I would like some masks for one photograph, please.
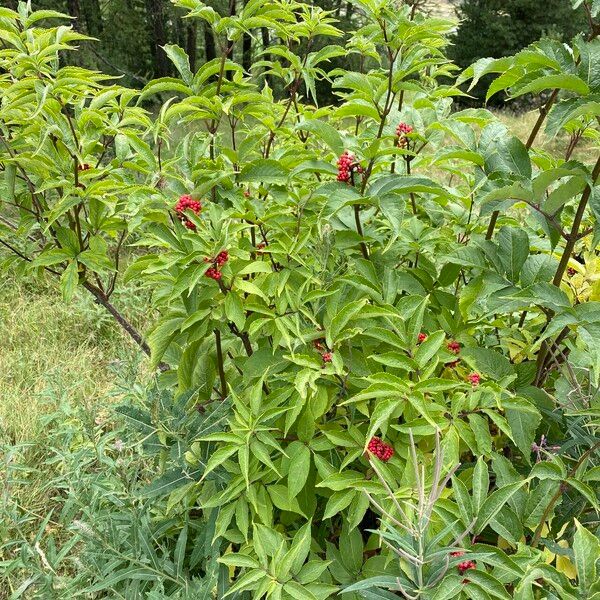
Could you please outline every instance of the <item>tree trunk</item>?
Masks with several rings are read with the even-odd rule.
[[[81,25],[80,18],[81,14],[79,0],[67,0],[67,11],[70,16],[74,17],[73,28],[76,30],[81,30]]]
[[[262,37],[263,50],[265,50],[270,46],[269,31],[267,27],[263,27],[261,31]],[[267,85],[272,88],[271,77],[266,73],[265,78]],[[263,54],[263,60],[268,61],[270,60],[270,54]]]
[[[162,48],[167,42],[165,26],[164,5],[164,0],[146,0],[146,5],[149,22],[151,29],[151,48],[154,66],[154,77],[163,77],[169,75],[169,66],[167,56]]]
[[[188,55],[190,64],[190,68],[193,74],[196,70],[197,52],[197,23],[195,20],[187,23],[187,30],[186,51]]]
[[[82,0],[82,7],[87,31],[90,36],[100,38],[103,32],[103,23],[101,9],[99,0]]]
[[[235,59],[234,58],[233,53],[234,48],[234,44],[233,40],[228,39],[226,48],[227,58],[231,60]],[[229,11],[229,16],[232,17],[236,15],[236,0],[230,0]],[[233,76],[233,71],[229,70],[226,73],[227,79],[231,80]]]
[[[252,60],[252,36],[248,33],[244,33],[242,41],[242,66],[245,72],[249,73],[251,68]],[[244,7],[247,3],[247,0],[244,1]]]
[[[204,37],[205,57],[205,61],[208,62],[216,58],[216,48],[214,35],[212,30],[209,24],[205,22],[204,25]]]

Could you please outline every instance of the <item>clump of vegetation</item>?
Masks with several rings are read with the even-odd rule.
[[[568,46],[545,39],[510,57],[478,61],[448,84],[456,69],[444,55],[453,23],[421,15],[414,4],[391,6],[387,0],[356,0],[356,28],[347,42],[320,47],[319,39],[341,36],[332,14],[304,3],[253,2],[225,18],[199,0],[178,0],[177,5],[212,29],[220,55],[195,70],[181,46],[164,47],[180,76],[153,80],[140,93],[106,83],[98,73],[60,65],[57,55],[82,37],[65,27],[40,28],[39,21],[60,15],[30,12],[27,6],[0,12],[0,26],[7,49],[0,54],[0,158],[4,204],[0,239],[26,277],[49,273],[69,301],[78,287],[88,292],[151,358],[157,385],[119,410],[139,434],[126,441],[148,459],[120,462],[109,455],[108,474],[98,474],[111,433],[82,443],[87,457],[62,456],[60,464],[84,465],[79,476],[70,467],[55,488],[67,491],[64,514],[74,522],[82,559],[60,583],[46,572],[68,554],[27,546],[46,574],[23,558],[9,564],[11,573],[35,573],[12,588],[111,594],[247,599],[406,598],[583,598],[598,595],[598,412],[597,193],[600,164],[597,151],[573,160],[580,142],[598,147],[599,46],[596,4],[589,5],[592,30]],[[490,73],[495,78],[487,94],[539,95],[545,106],[523,142],[486,109],[453,110],[452,98]],[[139,250],[123,279],[146,287],[158,318],[146,340],[115,300],[123,248],[129,243]],[[261,28],[280,41],[249,71],[230,59],[232,47]],[[542,128],[550,137],[562,132],[569,144],[553,155],[535,145]],[[340,99],[336,105],[316,106],[316,83],[327,78]],[[359,70],[328,67],[329,59],[356,54]],[[154,118],[145,112],[141,103],[156,95],[169,96]],[[274,98],[270,80],[286,92]]]

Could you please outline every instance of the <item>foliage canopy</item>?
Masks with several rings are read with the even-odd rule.
[[[334,16],[318,7],[285,0],[249,0],[239,12],[225,17],[198,0],[175,2],[212,28],[220,55],[194,70],[181,46],[164,47],[180,76],[155,79],[138,92],[115,85],[98,73],[60,65],[58,54],[83,38],[67,26],[40,27],[59,14],[0,8],[0,151],[2,206],[0,240],[26,275],[56,275],[67,301],[81,285],[106,307],[151,356],[162,398],[176,395],[177,419],[161,420],[158,402],[146,412],[124,408],[125,417],[162,449],[164,473],[137,492],[156,501],[147,508],[178,531],[174,557],[159,580],[150,549],[146,557],[93,583],[87,591],[181,591],[181,577],[201,578],[205,598],[326,599],[342,592],[344,598],[591,598],[600,595],[597,571],[598,392],[600,361],[597,263],[600,88],[600,43],[594,30],[567,46],[551,40],[535,43],[513,56],[479,61],[448,83],[457,70],[444,55],[453,23],[421,15],[413,5],[382,0],[355,0],[359,25],[345,45],[318,46],[320,36],[339,36]],[[452,110],[460,85],[494,74],[489,94],[549,96],[526,144],[513,135],[487,109]],[[147,284],[159,317],[146,342],[110,301],[119,276],[119,257],[127,244],[140,252],[124,276]],[[229,58],[232,46],[264,27],[279,41],[248,72]],[[551,134],[568,134],[564,156],[553,156],[534,147],[542,125]],[[197,554],[188,538],[190,522],[208,529],[216,553]],[[316,81],[330,79],[340,105],[316,105]],[[358,56],[358,71],[327,67],[332,57]],[[143,110],[145,99],[164,98],[155,117]],[[582,138],[593,150],[581,160],[573,158]],[[286,94],[276,101],[269,82],[279,80]]]

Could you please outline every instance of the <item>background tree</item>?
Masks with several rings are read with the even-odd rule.
[[[460,23],[452,38],[453,44],[449,52],[450,58],[461,67],[465,68],[479,58],[487,57],[498,58],[514,54],[531,43],[545,37],[561,40],[569,40],[579,33],[588,29],[587,17],[582,4],[576,11],[572,10],[571,3],[565,0],[548,0],[544,2],[537,0],[460,0],[456,10]],[[489,80],[485,80],[470,93],[482,99]]]

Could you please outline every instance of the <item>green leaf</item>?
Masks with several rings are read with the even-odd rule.
[[[72,253],[64,249],[58,248],[51,248],[46,250],[37,256],[32,262],[33,266],[51,266],[68,260],[72,257]]]
[[[473,504],[472,499],[466,486],[461,479],[452,476],[452,488],[454,493],[454,497],[464,524],[466,526],[470,525],[473,520],[474,516]]]
[[[173,468],[165,473],[149,484],[143,487],[140,491],[140,496],[147,498],[154,498],[164,496],[176,489],[191,482],[196,480],[200,472],[199,470],[189,471],[179,468]]]
[[[511,429],[513,440],[523,455],[526,461],[530,461],[531,448],[537,428],[541,420],[541,415],[535,406],[524,399],[519,398],[514,400],[506,400],[504,404],[505,415]]]
[[[176,568],[177,577],[181,577],[183,572],[184,564],[186,556],[186,551],[188,535],[188,527],[187,522],[182,529],[178,537],[174,553],[174,560]]]
[[[311,453],[309,449],[306,445],[300,443],[295,447],[295,451],[290,456],[290,464],[288,476],[288,492],[291,497],[296,497],[303,488],[307,480],[309,474],[311,462]]]
[[[442,347],[445,339],[445,333],[442,331],[437,331],[428,335],[426,340],[419,345],[414,357],[415,361],[420,369],[422,369],[426,366]]]
[[[388,425],[390,419],[400,404],[400,400],[392,398],[379,401],[376,405],[371,416],[370,425],[366,437],[365,448],[368,442],[378,430],[381,430],[382,434],[385,435]]]
[[[267,576],[265,572],[261,569],[253,569],[238,578],[235,583],[227,592],[224,597],[227,597],[238,592],[245,590],[251,590],[256,588],[256,585],[259,581]]]
[[[468,577],[469,581],[477,585],[488,594],[492,597],[498,598],[502,600],[511,600],[512,596],[507,592],[504,586],[500,581],[490,574],[482,570],[476,569],[468,571]]]
[[[348,471],[348,470],[342,473],[334,473],[329,476],[319,483],[318,482],[317,487],[325,487],[337,491],[349,489],[356,489],[356,485],[364,481],[364,476],[361,474],[354,471]]]
[[[229,566],[249,568],[258,568],[259,564],[257,560],[245,554],[239,553],[230,553],[222,556],[218,558],[218,562]]]
[[[318,598],[304,586],[292,580],[290,580],[285,584],[283,589],[293,598],[297,600],[318,600]]]
[[[239,446],[235,444],[229,444],[219,448],[212,453],[206,464],[203,475],[203,479],[216,468],[222,464],[229,458],[239,450]]]
[[[531,82],[523,86],[518,86],[517,90],[511,94],[512,99],[527,94],[537,94],[545,90],[562,89],[571,91],[579,95],[584,96],[590,92],[589,85],[579,77],[575,75],[567,73],[559,73],[561,74],[546,75],[535,79]]]
[[[486,499],[489,487],[489,474],[488,467],[483,457],[479,457],[476,464],[473,475],[473,506],[476,514],[478,513]]]
[[[513,373],[514,369],[507,358],[495,350],[487,348],[471,347],[466,347],[461,350],[460,357],[466,361],[472,368],[480,374],[495,380],[501,379]]]
[[[192,90],[177,79],[168,77],[158,79],[153,80],[144,87],[138,99],[138,104],[150,96],[162,92],[175,92],[182,93],[186,95],[192,95]]]
[[[511,282],[517,282],[522,268],[529,254],[530,243],[528,235],[524,230],[511,227],[502,227],[497,234],[498,249],[498,253],[506,274]]]
[[[308,556],[310,550],[311,540],[312,522],[309,521],[297,531],[292,542],[291,548],[286,554],[282,562],[282,575],[286,576],[290,572],[294,574],[298,573]]]
[[[343,491],[334,492],[330,497],[326,505],[324,512],[323,519],[327,519],[332,517],[337,514],[350,505],[356,493],[354,490],[341,490]]]
[[[349,531],[346,526],[342,531],[339,541],[339,548],[343,564],[348,571],[353,575],[357,575],[363,563],[363,543],[362,536],[358,528]]]
[[[490,521],[490,527],[503,538],[516,546],[520,542],[523,535],[523,528],[520,519],[510,506],[504,505],[495,518]]]
[[[128,580],[142,580],[151,581],[156,579],[157,575],[153,570],[137,566],[132,566],[117,570],[104,577],[101,582],[86,588],[83,591],[88,594],[101,591],[111,590],[117,583]]]
[[[60,279],[60,285],[63,298],[65,302],[71,301],[73,297],[78,284],[79,279],[78,266],[77,262],[73,261],[72,260],[63,272]]]
[[[72,230],[64,227],[61,227],[56,230],[56,238],[60,247],[66,252],[69,252],[72,257],[76,257],[79,253],[81,249],[76,233]]]
[[[564,464],[556,462],[541,461],[535,464],[530,474],[531,478],[537,478],[541,480],[548,479],[556,481],[563,481],[568,476]]]
[[[261,159],[249,163],[244,166],[238,177],[238,181],[243,182],[257,182],[277,184],[282,184],[286,183],[290,172],[277,161],[272,159]]]
[[[525,484],[525,480],[509,484],[495,491],[486,499],[477,516],[475,527],[475,533],[480,533],[498,513],[501,509],[520,488]]]
[[[415,371],[417,368],[416,362],[404,354],[397,352],[391,351],[378,355],[370,355],[369,358],[379,363],[389,367],[410,371]]]
[[[352,302],[345,305],[333,318],[327,330],[326,337],[329,348],[332,347],[342,331],[351,319],[356,316],[366,303],[368,299],[364,299]]]
[[[344,150],[344,143],[337,129],[325,121],[318,119],[312,119],[310,120],[304,120],[296,126],[296,129],[312,132],[324,142],[337,155],[341,155]]]
[[[186,85],[191,86],[193,78],[193,75],[190,69],[189,57],[182,48],[175,44],[171,45],[168,44],[162,47],[167,55],[173,63],[180,75]]]
[[[16,173],[17,169],[15,164],[11,163],[7,163],[5,167],[4,179],[5,181],[5,186],[8,192],[8,200],[12,202],[15,198],[15,193]]]
[[[600,556],[600,540],[584,527],[576,520],[576,531],[573,542],[573,548],[575,559],[575,564],[583,591],[589,590],[592,585],[598,581],[597,566]]]
[[[579,492],[589,503],[595,510],[600,512],[600,507],[597,498],[596,491],[586,484],[570,476],[566,481],[569,485]]]
[[[238,330],[242,331],[244,327],[246,318],[243,303],[241,297],[234,291],[232,290],[226,295],[224,305],[226,318],[235,324]]]
[[[517,174],[530,180],[532,173],[531,162],[528,151],[522,142],[517,138],[513,136],[502,137],[498,138],[496,133],[491,145],[484,149],[485,165],[486,172],[490,174],[496,172],[511,174]]]

